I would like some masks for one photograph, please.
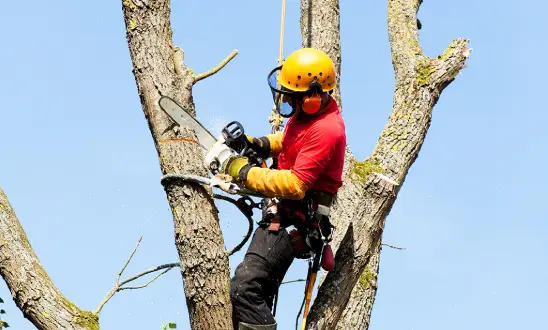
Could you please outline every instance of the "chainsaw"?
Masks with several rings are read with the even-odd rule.
[[[159,101],[159,106],[175,123],[181,127],[187,127],[193,130],[197,135],[199,142],[205,153],[204,164],[206,167],[215,177],[212,179],[201,177],[194,177],[194,181],[198,183],[206,184],[219,187],[223,190],[232,194],[237,194],[241,195],[263,197],[262,195],[246,188],[239,184],[226,182],[221,179],[219,175],[221,165],[231,156],[247,157],[251,166],[264,166],[265,162],[250,146],[246,138],[243,126],[237,121],[233,121],[227,124],[221,131],[221,136],[216,137],[172,98],[166,96],[162,96]]]

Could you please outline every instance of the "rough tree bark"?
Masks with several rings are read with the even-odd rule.
[[[30,244],[24,231],[5,193],[0,188],[0,272],[10,291],[16,305],[22,312],[24,316],[40,330],[55,330],[62,329],[73,330],[90,329],[94,330],[99,328],[97,315],[89,311],[81,310],[64,296],[53,283],[40,263]]]
[[[338,86],[332,94],[337,101],[342,112],[342,99],[340,89],[341,58],[340,35],[340,15],[339,0],[325,0],[319,1],[301,0],[301,22],[302,47],[314,47],[324,50],[333,60],[337,69],[338,77]],[[346,309],[345,309],[336,329],[368,329],[369,321],[377,290],[377,280],[379,266],[381,245],[377,244],[370,260],[352,292]],[[353,216],[353,212],[361,202],[361,196],[360,192],[363,188],[360,181],[350,180],[358,160],[353,155],[348,147],[345,156],[345,168],[343,174],[344,184],[338,194],[338,201],[333,208],[333,222],[337,228],[332,245],[335,254]],[[323,283],[326,274],[322,273],[319,283]]]
[[[363,272],[360,276],[358,282],[353,288],[347,305],[343,312],[341,317],[335,328],[341,330],[346,329],[368,329],[372,310],[375,300],[378,286],[377,281],[379,270],[381,246],[381,239],[371,253],[371,256]]]
[[[409,169],[418,155],[431,121],[432,110],[444,89],[456,76],[464,66],[469,53],[467,40],[457,38],[437,60],[424,56],[419,43],[416,15],[422,0],[388,0],[388,26],[396,83],[392,113],[371,156],[365,162],[358,162],[347,149],[344,174],[345,183],[340,191],[332,213],[335,224],[339,229],[333,241],[336,252],[336,267],[321,284],[307,321],[307,329],[365,329],[369,326],[370,315],[376,292],[380,245],[384,224]],[[340,37],[338,0],[324,0],[313,3],[309,0],[301,0],[301,27],[303,38],[303,46],[313,46],[324,50],[335,59],[340,71]]]
[[[127,40],[133,65],[133,69],[143,110],[148,122],[159,158],[160,166],[163,173],[185,173],[207,177],[208,173],[203,164],[203,155],[194,132],[184,127],[180,129],[159,107],[158,100],[163,95],[171,96],[195,115],[195,111],[192,96],[192,86],[198,79],[184,63],[182,50],[172,45],[172,31],[170,21],[170,0],[149,1],[145,0],[123,0],[123,10],[127,31]],[[180,267],[184,283],[186,299],[192,329],[197,330],[231,329],[231,305],[229,295],[229,272],[228,253],[225,248],[216,208],[210,192],[200,186],[193,185],[182,181],[171,181],[166,186],[167,197],[173,214],[175,242],[180,259]]]
[[[340,35],[340,21],[339,0],[301,0],[300,5],[301,8],[300,23],[303,47],[312,47],[321,49],[327,53],[334,62],[337,73],[337,85],[332,95],[339,105],[340,110],[342,111],[341,95],[340,88],[341,60]]]

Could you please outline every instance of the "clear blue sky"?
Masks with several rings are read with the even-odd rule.
[[[508,1],[426,1],[421,8],[421,43],[427,55],[438,56],[455,36],[470,38],[473,51],[468,66],[446,90],[434,110],[433,121],[425,143],[387,220],[384,242],[407,248],[403,251],[383,249],[377,298],[370,330],[546,329],[544,313],[548,307],[546,224],[547,148],[545,90],[547,42],[546,2],[540,0]],[[115,282],[115,277],[141,235],[144,241],[125,275],[163,263],[177,261],[171,213],[162,188],[157,157],[136,90],[121,11],[121,1],[7,1],[0,12],[0,142],[0,186],[6,192],[40,260],[59,289],[81,308],[94,310]],[[241,52],[222,72],[196,85],[193,93],[199,117],[211,128],[229,120],[239,120],[253,136],[267,133],[271,99],[265,76],[276,63],[279,38],[280,1],[174,1],[172,17],[175,43],[184,49],[186,63],[199,73],[211,68],[235,48]],[[360,160],[369,155],[392,109],[393,77],[386,26],[386,1],[342,1],[341,5],[342,59],[342,98],[349,145]],[[159,329],[162,320],[176,322],[180,329],[189,329],[181,276],[176,269],[144,290],[119,292],[105,307],[100,318],[101,329]],[[303,283],[284,285],[279,302],[279,329],[292,329],[303,292]],[[235,245],[247,229],[245,219],[232,207],[221,202],[221,222],[228,247]],[[298,0],[287,0],[285,55],[300,47]],[[0,295],[5,300],[6,320],[17,330],[34,329],[11,301],[7,287],[2,281]],[[286,279],[305,277],[305,261],[296,260]],[[243,258],[243,252],[230,257],[232,268]]]

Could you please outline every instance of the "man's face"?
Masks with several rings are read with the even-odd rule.
[[[302,95],[296,93],[295,95],[291,95],[291,96],[284,94],[282,96],[282,102],[289,104],[293,110],[294,109],[295,111],[299,110],[301,102],[300,102],[302,98]]]

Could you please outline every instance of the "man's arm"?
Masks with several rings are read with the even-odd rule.
[[[288,170],[274,170],[266,168],[252,167],[248,168],[247,173],[241,173],[240,176],[245,186],[253,190],[261,193],[269,197],[279,197],[289,199],[300,199],[304,198],[306,192],[314,183],[324,171],[339,141],[336,134],[331,132],[315,128],[305,137],[305,142],[298,155],[295,163],[292,169]]]
[[[274,155],[274,156],[278,154],[282,151],[282,147],[283,131],[280,131],[266,136],[267,140],[268,138],[271,154]]]
[[[260,157],[264,158],[268,158],[277,156],[282,150],[282,144],[283,132],[282,131],[261,137],[256,138],[246,135],[247,140],[253,150],[257,152]]]
[[[274,170],[266,168],[251,167],[247,173],[243,182],[245,186],[252,190],[256,191],[270,197],[276,197],[299,200],[303,198],[308,188],[301,179],[290,170]]]

